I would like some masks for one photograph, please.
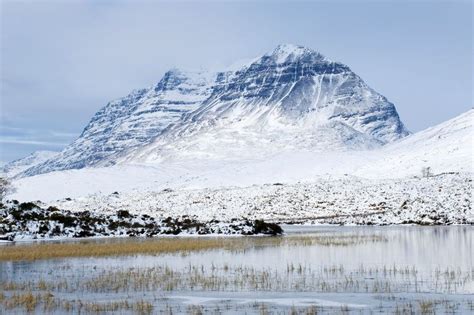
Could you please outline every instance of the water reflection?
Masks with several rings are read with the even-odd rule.
[[[0,262],[0,279],[2,283],[42,280],[59,282],[65,280],[79,284],[89,279],[100,277],[104,283],[122,279],[128,272],[140,270],[159,280],[145,284],[149,291],[169,299],[174,306],[203,300],[218,304],[221,299],[235,299],[235,306],[259,298],[276,307],[282,303],[287,306],[313,299],[315,301],[324,296],[327,304],[362,306],[355,303],[359,300],[370,309],[381,304],[394,307],[394,300],[380,300],[380,294],[398,294],[400,298],[409,301],[420,298],[418,294],[436,294],[460,304],[467,310],[466,294],[474,294],[474,254],[473,250],[474,228],[469,226],[428,227],[410,226],[375,227],[285,226],[286,235],[278,239],[264,239],[257,237],[247,237],[240,240],[249,244],[244,249],[224,250],[213,250],[152,256],[143,255],[99,258],[74,258],[24,262]],[[159,283],[166,267],[177,277],[174,289],[165,289]],[[253,272],[257,277],[269,274],[265,288],[259,288],[259,283],[248,285],[237,277],[246,277]],[[205,281],[210,273],[215,281],[224,281],[217,284],[219,289],[206,290],[193,276]],[[440,273],[446,270],[454,273],[452,283],[446,284],[446,276]],[[127,242],[127,239],[112,240],[100,239],[86,242]],[[379,275],[384,269],[391,273],[399,269],[400,275]],[[186,290],[189,283],[195,284],[195,290]],[[259,291],[258,295],[249,294],[249,290]],[[225,284],[225,279],[233,279],[230,284]],[[144,296],[141,288],[136,296]],[[357,284],[347,282],[348,276]],[[81,295],[92,294],[87,291],[81,291]],[[159,306],[161,302],[155,299],[155,307]],[[235,291],[231,296],[227,295],[228,290]],[[418,295],[404,296],[404,292]],[[292,294],[292,285],[298,286]],[[133,293],[124,289],[133,299]],[[131,284],[138,280],[128,279]],[[378,281],[386,286],[380,288]],[[134,284],[140,288],[143,283]],[[194,267],[197,271],[189,272]],[[278,295],[273,288],[278,288]]]

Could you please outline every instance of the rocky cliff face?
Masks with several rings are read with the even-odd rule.
[[[328,150],[341,149],[370,149],[406,136],[408,132],[401,121],[393,104],[384,97],[372,89],[348,67],[340,63],[331,61],[313,50],[293,45],[282,45],[239,70],[227,79],[215,86],[211,95],[197,110],[188,113],[164,134],[152,143],[130,154],[124,161],[152,162],[179,156],[193,156],[223,158],[230,156],[235,157],[249,157],[263,151],[270,152],[286,149]]]

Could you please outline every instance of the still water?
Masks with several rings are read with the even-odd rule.
[[[381,312],[390,314],[419,313],[443,313],[470,314],[474,312],[474,250],[474,227],[464,226],[430,227],[408,226],[377,227],[291,226],[284,226],[286,235],[279,238],[243,237],[244,247],[152,256],[143,255],[101,258],[73,258],[27,262],[0,262],[0,279],[5,301],[17,292],[30,292],[49,295],[50,299],[42,297],[33,313],[111,313],[128,314],[132,313],[195,314],[207,313],[226,314],[341,314],[368,314]],[[26,313],[26,308],[3,304],[1,311],[16,314]],[[94,242],[125,242],[128,240],[94,240]]]

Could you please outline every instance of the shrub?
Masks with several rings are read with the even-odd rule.
[[[58,212],[54,212],[49,215],[49,220],[54,221],[58,221],[56,222],[61,223],[65,226],[63,227],[73,227],[76,225],[75,222],[76,221],[74,217],[70,216],[66,216]]]
[[[128,211],[124,210],[118,210],[117,213],[118,218],[122,219],[124,218],[128,218],[130,217],[130,213]]]
[[[9,179],[4,177],[0,177],[0,201],[2,201],[5,197],[8,194],[14,191],[13,187],[10,180]]]
[[[31,210],[38,207],[37,206],[37,205],[31,202],[25,202],[27,203],[22,203],[19,205],[19,209],[25,211]]]
[[[427,166],[429,167],[422,167],[421,171],[422,175],[422,177],[427,178],[427,177],[431,177],[432,176],[432,172],[431,167]]]
[[[283,229],[277,224],[273,223],[267,223],[262,220],[255,220],[254,223],[254,233],[257,234],[261,234],[278,235],[283,233]]]

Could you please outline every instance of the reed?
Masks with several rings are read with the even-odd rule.
[[[230,248],[238,245],[235,239],[201,238],[185,238],[171,239],[162,238],[158,239],[142,239],[122,241],[104,242],[81,242],[59,243],[46,243],[8,246],[3,246],[0,252],[0,261],[27,261],[60,258],[77,257],[91,257],[114,256],[143,254],[148,255],[157,255],[163,253],[186,252],[206,250],[221,248]]]
[[[443,273],[424,274],[422,278],[415,267],[393,266],[369,267],[362,265],[355,269],[348,270],[339,265],[331,265],[316,267],[303,264],[287,264],[287,268],[259,268],[243,265],[217,264],[213,263],[209,265],[190,263],[180,268],[166,264],[158,264],[152,267],[137,267],[122,268],[118,270],[104,270],[86,278],[80,276],[73,279],[67,277],[59,278],[54,281],[47,281],[43,279],[20,281],[22,282],[0,281],[0,290],[13,292],[17,291],[49,292],[110,293],[190,291],[250,291],[309,292],[331,293],[338,292],[390,294],[405,292],[419,293],[424,292],[446,293],[468,292],[473,282],[471,272],[454,271],[450,269]]]
[[[27,261],[75,257],[93,257],[139,255],[155,255],[179,252],[186,254],[190,252],[217,249],[221,249],[237,251],[246,249],[250,247],[277,246],[347,246],[375,242],[383,242],[387,240],[377,235],[322,235],[279,237],[247,237],[243,238],[229,237],[231,238],[199,237],[158,238],[148,239],[139,238],[133,239],[124,239],[92,240],[76,242],[56,243],[41,243],[1,246],[0,261]]]

